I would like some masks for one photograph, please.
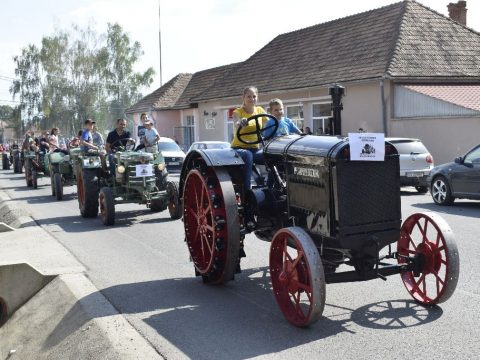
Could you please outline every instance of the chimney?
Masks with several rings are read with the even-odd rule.
[[[453,20],[461,24],[466,26],[466,13],[467,15],[466,1],[459,1],[456,3],[449,3],[447,7],[449,12],[449,17]]]

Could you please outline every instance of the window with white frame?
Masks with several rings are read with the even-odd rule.
[[[313,103],[312,106],[312,113],[313,127],[312,132],[316,135],[329,134],[329,126],[330,120],[328,119],[332,116],[331,103]]]
[[[303,129],[304,127],[303,105],[289,105],[287,106],[286,107],[286,117],[290,118],[293,122],[299,129]]]

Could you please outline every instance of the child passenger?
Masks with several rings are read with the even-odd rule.
[[[266,123],[264,127],[267,128],[272,125],[272,129],[265,129],[264,136],[268,137],[277,137],[292,134],[302,134],[301,130],[288,118],[283,116],[284,114],[283,104],[281,100],[277,98],[275,98],[269,101],[269,110],[270,114],[274,116],[278,121],[278,127],[274,135],[273,133],[274,127],[274,120],[270,118]]]
[[[245,190],[251,189],[251,185],[252,167],[253,163],[257,158],[256,156],[259,151],[260,145],[258,144],[246,144],[241,142],[237,137],[237,129],[241,127],[240,134],[250,133],[256,130],[255,120],[250,120],[248,123],[246,119],[254,115],[265,114],[265,110],[261,106],[257,106],[258,96],[258,90],[254,87],[246,87],[243,92],[243,102],[241,107],[233,111],[234,127],[234,136],[230,146],[237,152],[244,162],[245,166],[244,177],[244,186]],[[243,139],[247,141],[257,141],[256,133],[242,136]],[[261,127],[263,127],[262,121],[259,121]]]

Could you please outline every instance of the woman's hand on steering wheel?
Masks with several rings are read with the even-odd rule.
[[[267,140],[273,138],[279,126],[279,121],[273,115],[267,114],[259,114],[249,117],[246,121],[246,125],[239,124],[242,126],[238,127],[236,135],[238,140],[242,143],[250,145],[263,144]],[[262,118],[265,117],[275,120],[273,124],[266,127],[262,128],[259,122],[259,118]],[[242,132],[242,130],[251,120],[255,120],[255,130],[246,132]],[[256,140],[249,141],[244,139],[243,137],[256,134]],[[267,131],[271,132],[269,136],[263,136]],[[243,121],[244,119],[240,120]]]

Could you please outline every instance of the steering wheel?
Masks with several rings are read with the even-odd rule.
[[[116,143],[119,143],[121,147],[126,147],[129,141],[132,142],[133,142],[133,149],[135,149],[136,141],[135,139],[131,138],[122,138],[114,141],[110,146],[110,147],[112,150],[112,152],[116,152],[118,150],[113,148]]]
[[[259,114],[251,116],[247,120],[248,123],[251,120],[255,120],[255,130],[247,132],[240,132],[244,128],[239,126],[236,133],[237,139],[241,142],[245,144],[254,145],[262,143],[267,140],[273,138],[279,126],[279,121],[273,116],[269,114]],[[274,120],[274,124],[268,126],[263,128],[261,128],[258,118],[267,117]],[[243,137],[249,135],[253,135],[254,133],[256,136],[256,140],[250,141],[243,139]],[[270,136],[263,136],[264,133],[269,130],[272,131]]]

